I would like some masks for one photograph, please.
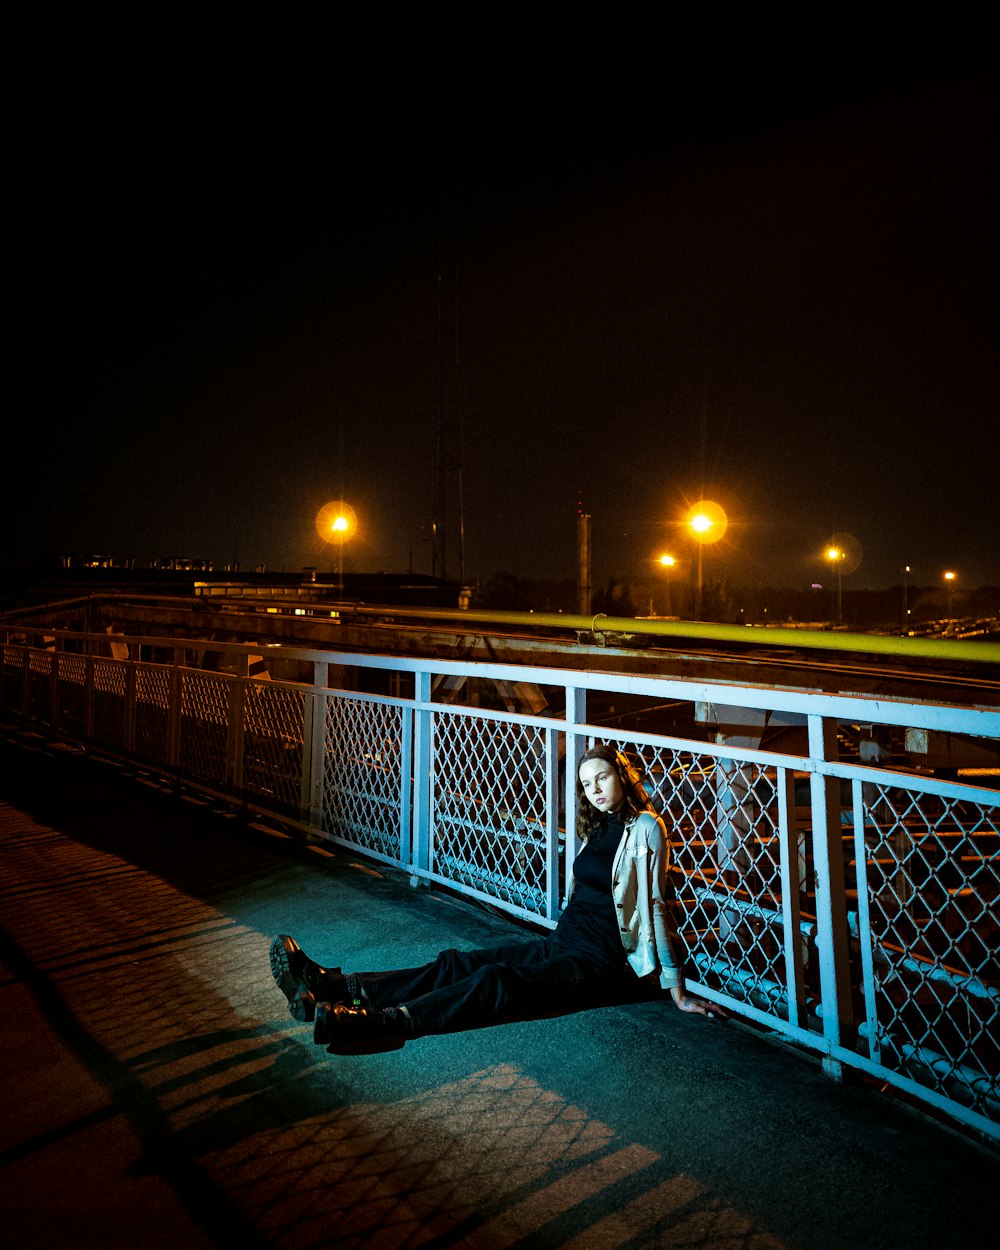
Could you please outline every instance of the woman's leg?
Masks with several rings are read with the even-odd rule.
[[[349,976],[354,1003],[317,1004],[314,1040],[336,1054],[361,1054],[396,1049],[411,1038],[464,1031],[521,1020],[546,1018],[634,999],[640,984],[623,957],[567,948],[552,936],[485,950],[442,952],[429,964],[419,968]]]
[[[486,950],[443,950],[433,962],[418,968],[347,975],[351,1002],[316,1004],[314,1040],[338,1054],[360,1054],[395,1049],[412,1037],[467,1030],[518,1018],[557,1013],[578,1002],[573,990],[585,981],[582,967],[553,953],[551,937],[521,941]]]
[[[585,957],[552,948],[549,939],[489,953],[499,957],[478,961],[462,975],[454,975],[417,995],[402,995],[394,1005],[405,1010],[413,1036],[444,1034],[522,1020],[548,1018],[608,1003],[620,992],[621,967],[592,961]],[[457,973],[464,963],[449,970]]]
[[[353,973],[346,978],[356,995],[377,1009],[385,1009],[453,985],[473,975],[479,969],[490,964],[513,962],[523,965],[544,961],[549,955],[550,940],[547,936],[534,939],[522,939],[490,948],[468,950],[448,949],[440,952],[434,960],[425,965],[406,969]]]

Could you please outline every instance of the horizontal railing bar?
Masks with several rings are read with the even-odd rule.
[[[710,901],[721,909],[735,910],[744,915],[761,920],[772,926],[783,927],[784,917],[780,909],[771,908],[743,899],[732,893],[700,887],[692,887],[689,893],[697,899]],[[799,919],[799,932],[806,937],[812,937],[817,929],[815,919]]]
[[[447,676],[486,676],[515,683],[526,681],[525,672],[530,670],[533,685],[564,687],[570,686],[624,694],[654,694],[659,698],[674,697],[684,701],[806,714],[839,720],[941,730],[989,738],[1000,738],[1000,711],[987,706],[970,707],[896,700],[882,696],[830,694],[821,691],[749,686],[732,683],[576,669],[559,669],[478,661],[433,660],[297,647],[268,647],[264,644],[201,644],[188,640],[185,646],[173,638],[153,638],[122,634],[113,639],[126,645],[171,647],[176,650],[236,651],[246,655],[270,651],[275,658],[297,659],[351,667],[389,669],[396,672],[425,673]],[[79,635],[64,631],[68,635],[107,646],[108,634]],[[1000,643],[994,647],[1000,660]],[[991,646],[972,643],[964,646]]]

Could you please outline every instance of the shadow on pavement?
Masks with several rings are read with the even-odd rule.
[[[993,1225],[997,1159],[959,1136],[864,1089],[831,1084],[812,1064],[744,1026],[715,1027],[656,1002],[419,1041],[389,1055],[334,1060],[289,1018],[270,977],[267,952],[272,933],[291,930],[316,957],[351,968],[422,962],[447,945],[485,945],[510,932],[510,922],[428,891],[340,851],[327,858],[258,830],[220,808],[179,797],[150,779],[9,729],[0,738],[0,959],[3,963],[0,1179],[5,1244],[294,1247],[704,1247],[708,1250],[921,1250],[985,1244]]]

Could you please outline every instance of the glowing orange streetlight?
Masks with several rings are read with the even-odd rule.
[[[659,557],[658,562],[665,571],[667,575],[665,580],[666,584],[666,615],[671,616],[670,585],[670,571],[676,566],[677,560],[671,555],[665,553]]]
[[[338,549],[338,594],[343,597],[343,573],[344,547],[357,531],[357,516],[352,506],[341,500],[335,500],[324,505],[316,516],[316,531],[324,541],[333,543]]]
[[[946,584],[948,600],[948,616],[949,622],[954,623],[953,612],[953,588],[957,575],[956,571],[948,570],[942,574]]]
[[[841,548],[832,545],[827,548],[825,555],[835,569],[837,578],[837,618],[839,624],[842,620],[842,567],[846,554]]]
[[[728,518],[721,506],[712,501],[702,500],[688,510],[685,521],[698,545],[696,616],[700,618],[702,606],[703,574],[703,546],[719,541],[724,535],[728,526]]]

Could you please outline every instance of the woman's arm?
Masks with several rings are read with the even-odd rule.
[[[649,832],[651,912],[657,953],[662,968],[667,974],[667,979],[676,981],[669,987],[672,1000],[679,1009],[688,1013],[705,1015],[708,1019],[726,1018],[726,1013],[716,1006],[686,993],[683,980],[681,942],[672,924],[667,893],[667,872],[669,851],[664,824],[660,817],[652,813],[655,825]]]
[[[644,834],[647,848],[647,872],[648,909],[656,958],[659,965],[661,987],[673,990],[683,985],[683,956],[681,943],[674,927],[667,895],[667,872],[669,856],[665,827],[661,818],[650,810],[646,815]]]

